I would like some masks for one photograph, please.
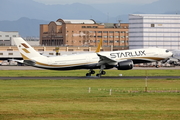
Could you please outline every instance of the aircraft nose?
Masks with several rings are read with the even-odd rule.
[[[169,52],[169,54],[172,58],[173,57],[173,53],[171,52]]]
[[[172,57],[173,56],[173,52],[168,50],[165,51],[167,56]]]

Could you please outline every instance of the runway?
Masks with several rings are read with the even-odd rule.
[[[30,66],[0,66],[0,70],[46,70],[44,69],[38,68]],[[135,70],[142,69],[146,70],[146,69],[150,70],[148,69],[180,69],[180,66],[175,66],[177,67],[161,67],[157,68],[153,67],[133,67],[132,71],[134,68]],[[116,69],[115,67],[114,69]]]
[[[60,76],[56,77],[57,76],[53,77],[0,77],[0,80],[66,80],[79,79],[77,80],[81,79],[88,80],[97,79],[95,80],[102,79],[117,79],[115,80],[128,79],[126,80],[131,79],[146,79],[146,77],[144,76],[103,76],[99,78],[100,77],[91,76],[93,77],[78,77],[74,76],[73,78],[73,76],[69,77],[58,77]],[[180,76],[148,76],[147,79],[180,79]]]
[[[147,76],[102,76],[101,78],[94,76],[89,77],[83,76],[67,76],[69,77],[61,76],[56,76],[50,77],[44,76],[46,77],[0,77],[0,80],[36,80],[34,79],[41,80],[65,80],[72,79],[70,80],[75,79],[84,79],[88,80],[89,78],[89,80],[94,79],[114,79],[118,80],[125,79],[146,79],[146,77]],[[37,68],[29,66],[0,66],[0,70],[45,70],[43,69]],[[147,78],[150,79],[180,79],[180,76],[148,76]],[[140,69],[145,69],[143,70],[148,69],[180,69],[179,65],[178,67],[162,67],[158,68],[150,67],[134,67],[133,69],[137,70]]]

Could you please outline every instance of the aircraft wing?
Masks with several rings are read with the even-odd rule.
[[[109,64],[113,64],[117,62],[118,61],[116,61],[105,56],[101,55],[97,53],[98,57],[99,55],[100,60],[98,64],[98,65]]]

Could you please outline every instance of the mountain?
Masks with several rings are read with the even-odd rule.
[[[89,5],[77,3],[72,4],[60,5],[47,5],[36,2],[32,0],[2,0],[1,4],[0,5],[0,15],[3,17],[0,17],[0,20],[16,20],[22,17],[25,17],[33,19],[38,19],[43,20],[54,21],[60,18],[65,19],[92,19],[101,20],[106,18],[106,15],[102,12],[96,9]]]
[[[42,24],[47,24],[51,21],[55,21],[60,18],[63,19],[93,19],[97,22],[99,22],[104,23],[102,22],[117,23],[119,19],[120,21],[124,23],[128,23],[128,15],[131,14],[140,14],[138,13],[145,14],[165,14],[163,13],[170,14],[180,14],[180,10],[179,3],[180,5],[180,0],[159,0],[155,2],[148,4],[143,5],[135,4],[116,3],[104,4],[93,4],[89,5],[85,4],[77,3],[62,5],[47,5],[33,1],[34,0],[1,0],[0,9],[0,31],[19,31],[20,35],[24,37],[29,36],[39,36],[39,25]]]
[[[171,11],[180,11],[180,6],[179,8],[180,0],[158,0],[158,1],[148,4],[141,5],[137,4],[118,3],[102,4],[92,4],[93,7],[99,10],[102,10],[104,14],[108,15],[112,17],[117,17],[118,19],[118,16],[132,14],[140,13],[149,14],[160,14],[167,13]]]
[[[39,28],[40,24],[47,24],[51,21],[55,21],[60,18],[65,19],[96,19],[96,21],[104,19],[106,20],[106,15],[101,12],[102,11],[97,10],[89,5],[82,4],[78,3],[63,5],[47,5],[36,2],[32,0],[2,0],[0,6],[0,16],[0,31],[19,31],[19,32],[22,37],[33,36],[39,36]]]
[[[59,5],[47,5],[33,1],[34,0],[1,0],[0,9],[0,21],[5,20],[16,20],[22,17],[26,17],[32,19],[36,19],[50,21],[54,21],[60,18],[65,19],[94,19],[95,21],[108,22],[117,22],[117,20],[122,19],[124,19],[122,21],[126,22],[127,18],[123,18],[126,16],[127,17],[129,13],[130,14],[139,13],[153,14],[166,13],[170,13],[176,11],[180,11],[179,4],[180,4],[180,0],[159,0],[155,2],[148,4],[143,5],[122,3],[121,2],[117,3],[101,4],[93,4],[89,5],[85,4],[77,3],[63,5],[57,4]]]
[[[27,17],[22,17],[24,18],[21,18],[15,21],[0,21],[0,31],[18,31],[21,37],[22,35],[22,37],[35,36],[35,37],[39,36],[39,32],[40,24],[47,24],[50,22],[48,21],[40,20],[25,18]]]
[[[139,7],[133,10],[136,12],[142,12],[148,14],[159,14],[166,13],[172,11],[176,11],[180,10],[179,6],[180,2],[179,0],[170,0],[172,1],[166,0],[158,0],[160,1],[152,2],[154,3],[144,5]],[[174,12],[173,14],[175,14]]]

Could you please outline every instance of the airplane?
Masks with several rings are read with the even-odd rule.
[[[128,70],[133,69],[134,64],[141,63],[155,62],[157,61],[166,60],[170,57],[172,56],[172,52],[166,49],[158,48],[135,49],[130,50],[110,51],[100,51],[102,41],[101,39],[100,43],[97,48],[96,52],[92,53],[77,54],[73,54],[64,56],[50,56],[52,57],[45,56],[40,54],[34,49],[24,40],[20,37],[15,37],[13,39],[24,61],[24,64],[30,65],[36,67],[45,69],[58,70],[68,70],[85,69],[89,69],[89,72],[85,74],[87,75],[85,76],[90,76],[95,73],[94,69],[100,69],[99,73],[95,75],[98,77],[101,77],[101,75],[105,75],[107,73],[103,70],[106,69],[116,68],[119,70]]]
[[[165,62],[170,64],[173,65],[179,66],[180,64],[180,50],[172,50],[170,51],[174,54],[170,57],[169,58],[166,62],[165,60]]]

